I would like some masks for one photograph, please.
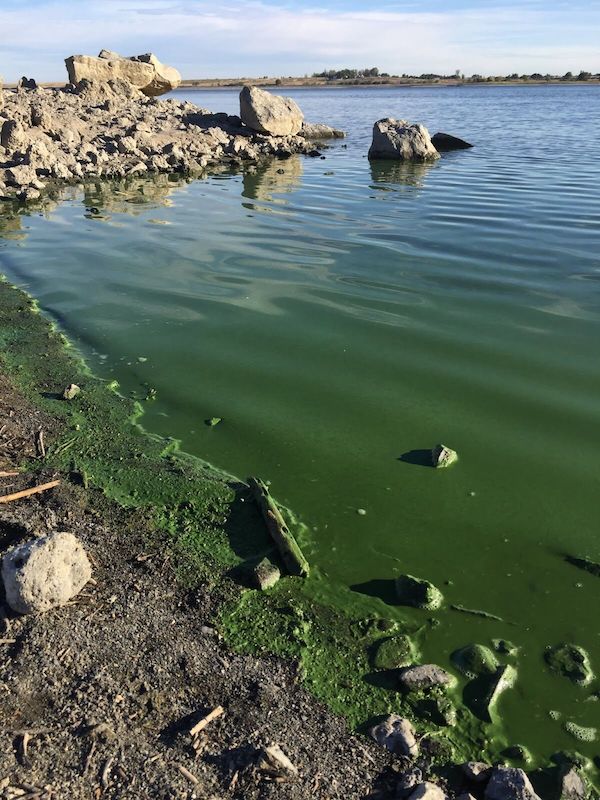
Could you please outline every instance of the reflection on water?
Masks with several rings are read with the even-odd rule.
[[[376,186],[371,187],[375,189],[383,188],[378,184],[397,185],[419,188],[424,188],[427,177],[431,170],[437,167],[438,163],[417,163],[413,164],[393,161],[389,160],[370,161],[371,179]]]
[[[267,202],[285,202],[274,196],[281,193],[290,193],[300,187],[303,174],[303,159],[296,155],[289,158],[270,161],[255,167],[248,167],[243,174],[243,186],[242,197]],[[248,208],[254,208],[253,204],[248,204]]]

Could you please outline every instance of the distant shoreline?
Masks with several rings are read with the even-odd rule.
[[[249,84],[278,90],[293,88],[314,88],[318,89],[329,88],[354,89],[359,88],[379,89],[392,88],[467,88],[485,86],[489,87],[500,86],[569,86],[600,85],[600,79],[592,79],[584,81],[548,80],[536,81],[532,80],[498,81],[481,81],[398,79],[367,81],[332,80],[330,81],[312,78],[294,78],[284,79],[262,78],[241,78],[225,79],[184,79],[178,89],[222,89],[226,88],[237,89]]]

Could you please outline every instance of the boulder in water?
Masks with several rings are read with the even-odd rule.
[[[368,155],[369,159],[388,159],[419,162],[430,161],[440,158],[439,154],[432,142],[427,128],[420,124],[412,124],[404,120],[398,120],[391,118],[385,118],[375,123],[373,130],[373,139]]]

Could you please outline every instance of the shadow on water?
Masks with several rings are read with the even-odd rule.
[[[433,468],[431,449],[415,449],[403,453],[398,459],[399,461],[410,464],[424,467]]]
[[[394,579],[374,579],[360,584],[355,584],[350,587],[352,591],[382,600],[385,604],[396,606],[398,605],[398,599],[395,590],[395,584]]]

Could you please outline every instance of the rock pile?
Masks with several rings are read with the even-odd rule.
[[[75,85],[61,89],[37,88],[25,91],[0,91],[0,196],[25,201],[38,198],[46,185],[57,182],[77,182],[92,178],[119,178],[156,173],[203,173],[207,168],[224,164],[238,165],[272,156],[284,158],[294,153],[318,154],[305,136],[290,133],[274,135],[259,133],[243,124],[239,117],[213,113],[184,101],[148,97],[130,81],[115,77],[103,82],[84,78]],[[299,110],[298,123],[292,126],[288,120],[272,130],[300,130],[303,116]],[[104,57],[95,60],[112,64],[112,59]],[[146,62],[130,62],[137,66],[150,67]]]

